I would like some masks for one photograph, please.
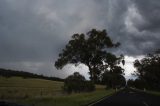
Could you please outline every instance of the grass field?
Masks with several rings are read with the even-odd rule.
[[[63,92],[61,88],[63,86],[63,82],[52,81],[40,79],[24,79],[19,77],[15,77],[9,78],[0,77],[0,100],[7,100],[12,102],[16,102],[22,104],[33,105],[34,103],[34,106],[57,106],[76,106],[85,105],[91,102],[99,99],[107,95],[113,94],[114,92],[114,90],[105,90],[105,87],[100,85],[96,85],[96,91],[87,93],[69,94],[71,95],[63,93]]]
[[[158,96],[160,96],[160,92],[156,91],[147,91],[147,93],[152,94]]]
[[[151,90],[153,91],[149,90],[144,90],[146,91],[138,89],[134,88],[135,89],[131,88],[132,89],[140,92],[144,92],[150,94],[157,96],[160,96],[160,92],[159,91],[155,91]]]
[[[109,91],[103,90],[98,90],[100,91],[96,91],[88,93],[84,93],[74,94],[62,96],[51,97],[41,98],[37,98],[27,99],[19,102],[19,103],[28,105],[29,103],[29,105],[40,106],[83,106],[88,104],[94,101],[98,100],[103,97],[107,95],[109,95],[113,94],[114,90],[107,90]]]
[[[47,96],[60,95],[62,91],[61,92],[61,87],[63,84],[63,82],[59,82],[46,80],[40,79],[25,79],[18,77],[14,77],[8,78],[0,77],[0,99],[14,99],[27,98]]]

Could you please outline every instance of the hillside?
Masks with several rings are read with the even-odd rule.
[[[41,75],[38,75],[33,73],[21,71],[12,70],[8,69],[4,69],[0,68],[0,76],[7,77],[17,77],[30,78],[36,78],[49,80],[58,81],[65,81],[63,79],[55,77],[49,77]]]

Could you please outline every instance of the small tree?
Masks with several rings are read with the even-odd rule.
[[[95,29],[93,29],[86,34],[74,34],[71,39],[66,46],[59,55],[59,59],[55,62],[55,66],[57,69],[61,69],[67,64],[76,64],[74,65],[81,64],[85,64],[89,69],[90,79],[94,82],[96,83],[99,79],[101,72],[108,68],[112,68],[114,66],[119,63],[122,58],[123,57],[117,57],[113,54],[108,52],[107,49],[110,48],[115,48],[119,46],[121,44],[119,43],[113,43],[112,41],[105,30],[100,31]]]
[[[109,72],[106,71],[102,76],[102,83],[106,85],[107,88],[117,88],[124,87],[126,85],[126,81],[123,75],[117,73]]]
[[[129,79],[127,82],[127,86],[130,87],[135,87],[134,80],[133,79]]]

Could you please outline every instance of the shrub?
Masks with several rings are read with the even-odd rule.
[[[73,73],[75,74],[69,76],[65,79],[63,89],[64,91],[69,93],[76,92],[84,92],[93,91],[95,88],[94,83],[90,82],[91,81],[86,81],[85,77],[81,75],[77,72]]]
[[[85,84],[86,84],[85,87],[85,91],[89,91],[87,92],[91,91],[94,91],[95,90],[95,86],[93,82],[91,81],[86,81]]]

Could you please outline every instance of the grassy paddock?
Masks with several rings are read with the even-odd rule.
[[[3,99],[18,99],[39,97],[46,96],[51,96],[60,95],[62,92],[61,88],[63,84],[63,82],[52,81],[40,79],[24,79],[20,77],[14,77],[8,78],[0,77],[0,97],[1,101]]]
[[[38,106],[78,106],[85,105],[101,98],[107,95],[113,94],[116,91],[111,89],[106,91],[105,86],[100,85],[96,85],[96,89],[94,92],[84,93],[76,93],[78,94],[73,93],[69,95],[64,93],[63,92],[61,88],[63,86],[63,82],[52,81],[41,79],[34,79],[28,78],[30,79],[25,79],[18,77],[14,77],[8,78],[0,77],[0,100],[5,100],[22,104]]]
[[[156,91],[145,91],[149,94],[152,94],[158,96],[160,96],[160,92]]]
[[[87,104],[97,100],[107,95],[110,95],[114,93],[114,90],[107,90],[107,92],[104,88],[103,90],[97,90],[93,92],[88,93],[84,93],[74,94],[62,96],[51,97],[37,98],[27,99],[19,101],[17,102],[19,103],[28,105],[41,106],[83,106]]]
[[[160,96],[160,92],[156,91],[147,90],[147,88],[145,91],[140,89],[132,88],[130,89],[132,89],[139,92],[143,92],[148,94],[157,95],[155,96]]]

